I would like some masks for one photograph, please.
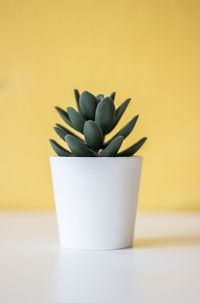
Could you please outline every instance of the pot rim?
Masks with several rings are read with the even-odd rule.
[[[126,156],[122,157],[85,157],[71,156],[73,157],[69,156],[71,157],[58,156],[54,155],[55,156],[50,155],[52,156],[49,156],[49,158],[54,158],[54,159],[58,158],[59,160],[59,158],[64,159],[94,159],[92,160],[97,159],[109,159],[107,160],[112,159],[143,159],[143,156],[128,156],[124,157]]]

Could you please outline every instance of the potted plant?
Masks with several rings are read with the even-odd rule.
[[[115,95],[114,91],[108,98],[101,94],[95,96],[86,90],[79,94],[78,90],[74,90],[77,110],[68,106],[66,111],[59,107],[55,107],[59,115],[70,128],[79,132],[81,136],[77,135],[73,131],[59,124],[54,127],[55,133],[68,145],[69,149],[65,149],[54,140],[50,139],[51,146],[58,156],[51,156],[50,161],[60,239],[62,245],[70,248],[83,249],[118,249],[132,246],[134,227],[136,212],[140,177],[142,164],[142,157],[137,156],[133,156],[148,138],[144,137],[130,147],[120,152],[118,152],[124,140],[131,132],[134,128],[139,115],[134,116],[128,123],[109,140],[105,140],[105,137],[115,128],[126,109],[131,99],[127,99],[116,110],[114,105]]]

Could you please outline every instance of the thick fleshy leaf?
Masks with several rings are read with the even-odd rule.
[[[86,143],[94,149],[97,150],[101,148],[103,143],[103,138],[104,140],[103,134],[101,129],[94,121],[90,120],[89,120],[85,122],[84,126],[84,130],[83,132],[85,137]]]
[[[100,94],[96,96],[96,99],[100,102],[102,99],[103,101],[104,95],[102,94]]]
[[[127,149],[123,151],[116,155],[119,157],[122,157],[131,156],[137,152],[142,146],[145,142],[147,138],[145,137],[144,137]]]
[[[121,146],[124,139],[122,136],[120,136],[115,139],[101,152],[100,156],[103,157],[112,157],[116,155]]]
[[[51,145],[53,149],[56,153],[59,156],[68,157],[72,156],[72,153],[68,151],[65,149],[54,140],[52,139],[49,140]]]
[[[70,149],[75,156],[82,157],[92,157],[96,156],[95,152],[90,149],[86,144],[82,142],[78,139],[70,135],[67,135],[65,138],[65,140],[67,143]]]
[[[128,105],[131,100],[130,98],[126,100],[117,108],[114,121],[112,126],[112,130],[113,130],[120,120]]]
[[[63,120],[70,126],[73,128],[74,128],[70,120],[68,113],[59,107],[57,105],[55,108],[58,113]]]
[[[74,94],[75,98],[78,111],[80,115],[82,115],[82,111],[81,110],[79,100],[80,102],[80,95],[78,90],[76,89],[74,89]]]
[[[116,92],[112,92],[110,95],[110,97],[113,101],[114,102],[116,94]]]
[[[113,102],[110,97],[106,97],[99,103],[96,109],[95,120],[96,123],[101,127],[103,134],[107,134],[110,130],[112,126],[115,115],[115,107]]]
[[[72,132],[66,128],[59,124],[56,124],[56,128],[55,126],[54,129],[58,136],[65,141],[65,136],[68,134],[72,135],[80,140],[82,140],[82,139]]]
[[[124,138],[124,139],[131,133],[134,128],[136,123],[139,116],[140,115],[137,115],[127,123],[116,135],[107,142],[104,143],[104,146],[106,146],[117,137],[119,136],[123,136]]]
[[[67,107],[67,112],[69,116],[71,122],[74,128],[78,131],[82,133],[83,131],[83,129],[85,121],[83,117],[73,108],[71,107]]]
[[[85,119],[90,120],[94,120],[95,118],[95,113],[98,102],[95,96],[87,91],[85,91],[81,93],[80,98],[80,107],[83,114],[85,118]]]

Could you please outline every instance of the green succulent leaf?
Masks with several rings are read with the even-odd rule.
[[[75,129],[80,132],[82,133],[83,131],[83,129],[85,121],[83,117],[73,108],[71,107],[67,107],[67,112],[71,121],[72,124],[74,128]]]
[[[110,97],[113,101],[114,102],[116,94],[116,92],[112,92],[110,95]]]
[[[101,148],[103,143],[103,138],[104,140],[103,134],[101,129],[94,121],[90,120],[89,120],[85,122],[84,127],[84,131],[83,131],[85,139],[87,144],[95,150],[97,150]]]
[[[103,132],[103,134],[107,134],[111,129],[115,115],[115,107],[113,102],[110,97],[106,97],[99,103],[96,109],[95,120],[95,121],[101,128]]]
[[[70,149],[75,156],[82,157],[92,157],[96,156],[96,153],[92,150],[84,143],[82,142],[78,139],[70,135],[67,135],[65,138],[65,140],[67,143]]]
[[[54,140],[52,139],[49,140],[51,145],[53,149],[59,157],[60,156],[67,157],[72,156],[72,153],[68,151],[65,149]]]
[[[123,136],[124,138],[124,139],[131,133],[134,128],[136,123],[139,116],[140,115],[137,115],[131,119],[116,135],[107,142],[104,143],[104,146],[106,146],[117,137],[119,136]]]
[[[85,118],[85,119],[90,120],[94,120],[95,118],[95,113],[98,102],[95,96],[87,91],[85,91],[81,93],[80,98],[80,107],[83,114]]]
[[[130,98],[126,100],[117,108],[114,121],[112,126],[112,130],[113,130],[120,120],[126,109],[128,105],[131,100]]]
[[[104,95],[102,94],[100,94],[96,96],[96,99],[100,102],[102,99],[103,101]]]
[[[119,157],[128,156],[132,156],[134,154],[140,149],[147,139],[148,138],[144,137],[127,149],[123,151],[116,155]]]
[[[66,128],[59,124],[56,124],[56,126],[54,128],[55,131],[59,137],[65,141],[65,136],[68,134],[72,135],[80,140],[82,140],[81,138]]]
[[[110,143],[101,153],[100,156],[103,157],[111,157],[116,155],[121,146],[124,139],[122,136],[120,136],[118,137],[111,142]]]
[[[68,113],[59,107],[57,105],[55,108],[58,113],[63,120],[71,127],[74,128],[70,120]]]
[[[54,129],[57,134],[60,138],[64,140],[64,139],[67,134],[66,132],[61,129],[57,127],[54,127]]]
[[[81,110],[79,100],[80,102],[80,95],[78,90],[76,89],[74,89],[74,94],[75,98],[78,111],[80,115],[82,115],[82,111]]]

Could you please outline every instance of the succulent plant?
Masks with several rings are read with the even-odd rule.
[[[82,138],[69,129],[57,123],[54,129],[57,134],[69,147],[70,151],[64,148],[54,140],[50,139],[51,146],[58,156],[69,157],[71,156],[76,157],[126,157],[134,155],[139,150],[146,140],[148,138],[144,137],[130,147],[118,153],[119,150],[125,138],[131,133],[134,128],[138,118],[138,114],[134,117],[119,131],[109,140],[105,141],[105,136],[115,128],[125,111],[131,99],[130,98],[126,100],[116,109],[114,104],[115,96],[115,91],[110,96],[106,97],[102,94],[95,96],[87,91],[83,91],[80,95],[78,90],[75,88],[74,93],[76,102],[77,110],[71,107],[68,107],[64,110],[57,106],[55,108],[60,116],[66,124],[83,135]]]

